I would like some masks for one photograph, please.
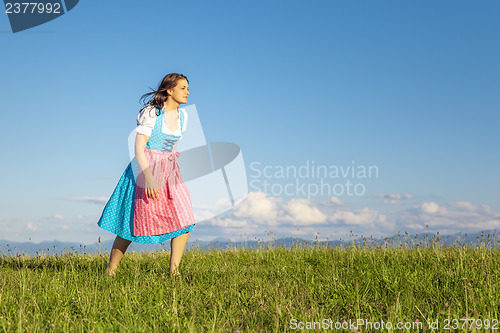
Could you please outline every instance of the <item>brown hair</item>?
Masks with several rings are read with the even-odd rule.
[[[141,103],[145,106],[150,105],[154,106],[158,109],[163,109],[164,103],[167,99],[169,95],[168,96],[167,90],[174,88],[177,84],[179,80],[184,79],[189,83],[187,77],[182,74],[174,73],[170,73],[165,76],[161,82],[156,90],[150,89],[154,91],[144,94],[140,99]],[[150,95],[152,95],[146,103],[142,102]]]

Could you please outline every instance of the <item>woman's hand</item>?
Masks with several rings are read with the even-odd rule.
[[[159,190],[158,185],[154,176],[150,175],[146,177],[145,188],[145,192],[146,196],[153,199],[157,199],[159,195]]]

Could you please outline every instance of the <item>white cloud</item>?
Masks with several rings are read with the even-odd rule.
[[[420,207],[423,213],[432,214],[434,214],[438,212],[440,208],[438,204],[433,202],[424,202]]]
[[[349,226],[355,226],[371,228],[377,228],[384,227],[385,229],[394,227],[394,222],[388,221],[385,215],[378,211],[367,207],[360,209],[353,209],[344,204],[336,197],[332,197],[327,201],[322,202],[314,201],[303,198],[295,198],[283,203],[281,198],[269,196],[262,192],[250,192],[244,200],[225,218],[216,218],[212,220],[212,225],[224,227],[239,226],[253,226],[260,225],[261,230],[264,226],[273,227],[273,231],[278,232],[282,231],[289,233],[293,226],[298,226],[303,227],[301,232],[305,232],[305,228],[314,224],[316,230],[327,230],[324,228],[335,228]]]
[[[401,204],[401,200],[408,200],[413,198],[414,197],[410,194],[406,193],[403,194],[393,193],[384,194],[380,193],[375,193],[371,196],[380,198],[384,198],[384,203],[389,204]]]
[[[460,201],[456,202],[452,202],[448,204],[452,207],[455,207],[462,210],[467,210],[471,211],[475,209],[475,206],[468,202],[464,201]]]
[[[97,204],[106,204],[109,199],[109,197],[70,197],[68,198],[63,198],[64,200],[77,201],[92,203]]]
[[[343,203],[336,197],[331,197],[324,201],[313,201],[302,198],[295,198],[285,202],[280,198],[269,196],[262,192],[251,192],[234,209],[221,216],[210,220],[215,232],[225,237],[234,234],[265,238],[266,230],[270,230],[281,238],[289,235],[314,237],[317,233],[323,238],[327,235],[337,236],[350,230],[367,235],[380,236],[390,236],[398,231],[419,232],[426,230],[453,233],[460,231],[500,228],[500,213],[492,211],[488,205],[475,205],[464,201],[452,202],[448,204],[443,204],[432,201],[421,202],[409,208],[383,211],[364,206],[356,208]],[[390,199],[400,201],[408,199],[411,195],[402,194],[398,195],[386,196],[399,199]]]
[[[332,196],[330,199],[330,203],[331,203],[338,206],[344,205],[344,203],[342,203],[338,197],[336,197]]]
[[[369,227],[374,228],[378,225],[382,225],[386,227],[392,226],[392,223],[386,221],[386,216],[378,211],[365,207],[360,210],[348,210],[338,211],[329,217],[329,220],[337,224],[356,225],[361,226],[365,226]]]
[[[65,230],[69,230],[69,226],[67,225],[62,225],[62,229]]]
[[[409,209],[397,212],[396,222],[402,226],[413,229],[423,229],[427,224],[430,231],[440,231],[449,233],[464,232],[475,232],[483,230],[490,230],[500,228],[500,213],[494,211],[487,205],[475,205],[465,201],[446,203],[441,206],[434,202],[426,202]]]
[[[297,198],[295,199],[291,199],[288,203],[284,205],[284,209],[288,215],[284,219],[290,222],[294,225],[307,225],[312,224],[323,223],[327,221],[327,216],[323,213],[316,207],[315,208],[312,204],[310,200]]]
[[[53,217],[54,219],[63,220],[64,218],[65,217],[59,214],[54,214]]]
[[[260,224],[276,225],[279,215],[278,210],[278,206],[282,201],[282,199],[274,197],[266,197],[266,194],[262,192],[250,192],[235,208],[233,212],[234,216],[240,218],[249,218]]]
[[[75,217],[77,217],[77,219],[82,219],[83,217],[83,215],[79,214]]]
[[[220,218],[218,217],[211,220],[212,225],[216,226],[225,227],[243,227],[248,225],[247,221],[245,220],[241,220],[229,218]]]
[[[491,208],[491,207],[485,204],[478,205],[474,205],[469,202],[463,201],[459,201],[457,202],[451,202],[447,204],[450,207],[458,211],[464,211],[477,212],[488,215],[494,215],[494,213]]]
[[[37,231],[42,230],[37,226],[32,223],[33,222],[29,222],[26,224],[26,228],[29,230],[33,231]]]
[[[218,199],[215,204],[209,205],[193,205],[193,212],[196,220],[201,221],[209,219],[216,217],[223,212],[227,211],[232,205],[231,201],[227,197],[223,197]]]

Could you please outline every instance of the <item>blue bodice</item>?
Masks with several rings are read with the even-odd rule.
[[[172,152],[174,146],[181,137],[181,135],[167,134],[163,133],[161,129],[164,123],[164,114],[163,109],[160,111],[160,115],[156,117],[155,125],[147,143],[146,148],[148,148],[162,151],[163,152],[167,151]],[[180,109],[180,130],[182,131],[183,126],[184,122],[184,113]]]

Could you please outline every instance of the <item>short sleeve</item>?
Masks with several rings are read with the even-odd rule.
[[[181,130],[183,133],[186,130],[187,126],[188,117],[188,113],[183,109],[182,110],[184,117],[183,122],[183,126]]]
[[[138,133],[143,134],[149,137],[151,136],[152,132],[153,129],[155,125],[156,117],[155,107],[150,105],[149,105],[145,107],[139,112],[139,113],[137,117],[137,125],[138,125],[135,130]]]

